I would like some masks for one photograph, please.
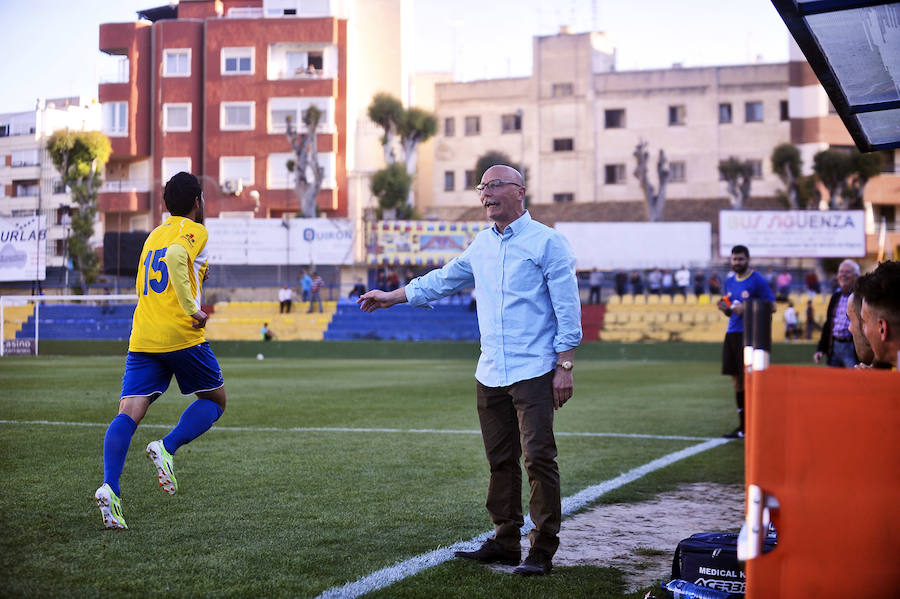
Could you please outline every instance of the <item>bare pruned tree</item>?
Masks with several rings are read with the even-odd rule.
[[[300,212],[304,218],[315,218],[317,209],[316,198],[321,189],[324,178],[324,169],[318,162],[316,131],[318,123],[321,118],[321,111],[314,106],[310,106],[303,114],[303,121],[306,126],[306,132],[301,132],[294,127],[291,116],[286,116],[286,136],[294,152],[295,159],[288,162],[287,167],[294,175],[294,188],[300,203]]]
[[[633,174],[639,181],[648,206],[648,219],[652,222],[659,222],[664,220],[664,213],[666,186],[670,176],[670,172],[664,150],[660,149],[657,162],[658,190],[651,184],[648,176],[649,154],[647,147],[647,142],[642,139],[637,145],[633,154],[638,164]]]
[[[732,208],[736,210],[742,210],[750,195],[751,182],[753,174],[753,162],[748,160],[742,161],[733,156],[721,162],[718,167],[719,172],[727,184],[727,190]]]

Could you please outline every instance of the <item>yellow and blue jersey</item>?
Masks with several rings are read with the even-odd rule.
[[[190,315],[199,310],[203,281],[208,265],[206,247],[208,232],[204,226],[185,217],[171,216],[151,233],[143,246],[137,273],[136,286],[138,301],[133,320],[129,351],[155,353],[170,352],[198,345],[205,341],[204,329],[195,329]],[[187,256],[185,267],[184,252]]]

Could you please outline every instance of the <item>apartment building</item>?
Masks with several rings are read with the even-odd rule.
[[[757,64],[687,68],[675,65],[668,69],[616,72],[615,49],[603,32],[574,33],[565,28],[557,34],[533,39],[533,74],[528,77],[437,84],[435,106],[441,128],[435,140],[431,201],[421,210],[447,217],[456,208],[472,207],[475,202],[475,160],[489,150],[499,150],[526,167],[530,199],[533,205],[624,204],[635,208],[627,213],[640,218],[645,200],[639,180],[634,176],[636,145],[647,142],[650,182],[658,189],[657,158],[663,150],[668,161],[667,210],[676,209],[678,200],[691,200],[694,207],[707,205],[712,213],[727,205],[727,188],[718,171],[719,164],[731,157],[752,162],[751,196],[773,198],[784,186],[771,167],[771,153],[778,144],[790,142],[800,145],[806,173],[811,172],[813,154],[830,146],[849,147],[853,143],[837,116],[828,112],[827,97],[805,63]],[[899,192],[892,151],[888,153],[887,175],[871,185],[866,197],[887,198],[889,188]]]
[[[28,216],[38,213],[47,217],[47,267],[60,267],[65,264],[67,238],[71,232],[68,208],[71,204],[71,197],[54,165],[46,148],[49,137],[57,130],[66,129],[81,131],[100,129],[100,105],[94,101],[76,97],[37,100],[34,110],[0,114],[0,216]],[[93,241],[99,244],[103,236],[98,223]]]
[[[411,21],[405,16],[407,0],[185,0],[142,11],[137,22],[100,25],[99,49],[120,62],[117,79],[99,84],[104,132],[111,138],[113,150],[99,202],[107,230],[141,231],[157,225],[164,210],[161,191],[166,180],[181,169],[201,176],[209,216],[239,214],[271,219],[300,210],[287,162],[294,157],[285,133],[287,117],[300,126],[306,110],[313,105],[323,114],[316,132],[319,162],[326,174],[316,202],[322,215],[354,218],[369,195],[364,175],[379,168],[380,148],[377,131],[365,116],[365,107],[378,90],[404,97],[407,65],[399,58]]]

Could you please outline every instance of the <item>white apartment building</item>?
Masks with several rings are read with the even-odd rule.
[[[61,267],[65,263],[67,237],[70,233],[66,211],[60,207],[71,206],[71,199],[46,149],[47,140],[55,131],[66,128],[80,131],[99,130],[101,126],[100,105],[92,100],[76,97],[38,100],[33,110],[13,113],[0,114],[0,216],[30,216],[37,212],[47,216],[47,267]],[[102,232],[98,226],[93,240],[99,245],[102,240]]]
[[[665,151],[671,175],[667,189],[667,201],[721,199],[728,196],[717,165],[732,156],[753,162],[755,174],[751,189],[753,196],[773,196],[782,184],[770,167],[773,147],[791,140],[791,126],[788,114],[788,64],[769,64],[653,70],[616,72],[614,48],[604,33],[572,34],[564,30],[558,34],[533,39],[533,74],[529,77],[437,84],[436,108],[440,129],[435,141],[431,203],[422,210],[448,214],[448,207],[472,207],[476,159],[490,149],[502,151],[526,167],[532,204],[626,202],[645,202],[636,171],[635,147],[644,140],[650,155],[650,182],[658,187],[656,167],[659,150]]]

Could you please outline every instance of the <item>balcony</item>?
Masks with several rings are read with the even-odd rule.
[[[108,180],[103,182],[99,191],[98,205],[101,212],[144,212],[149,210],[150,204],[150,186],[146,181],[132,180]]]

